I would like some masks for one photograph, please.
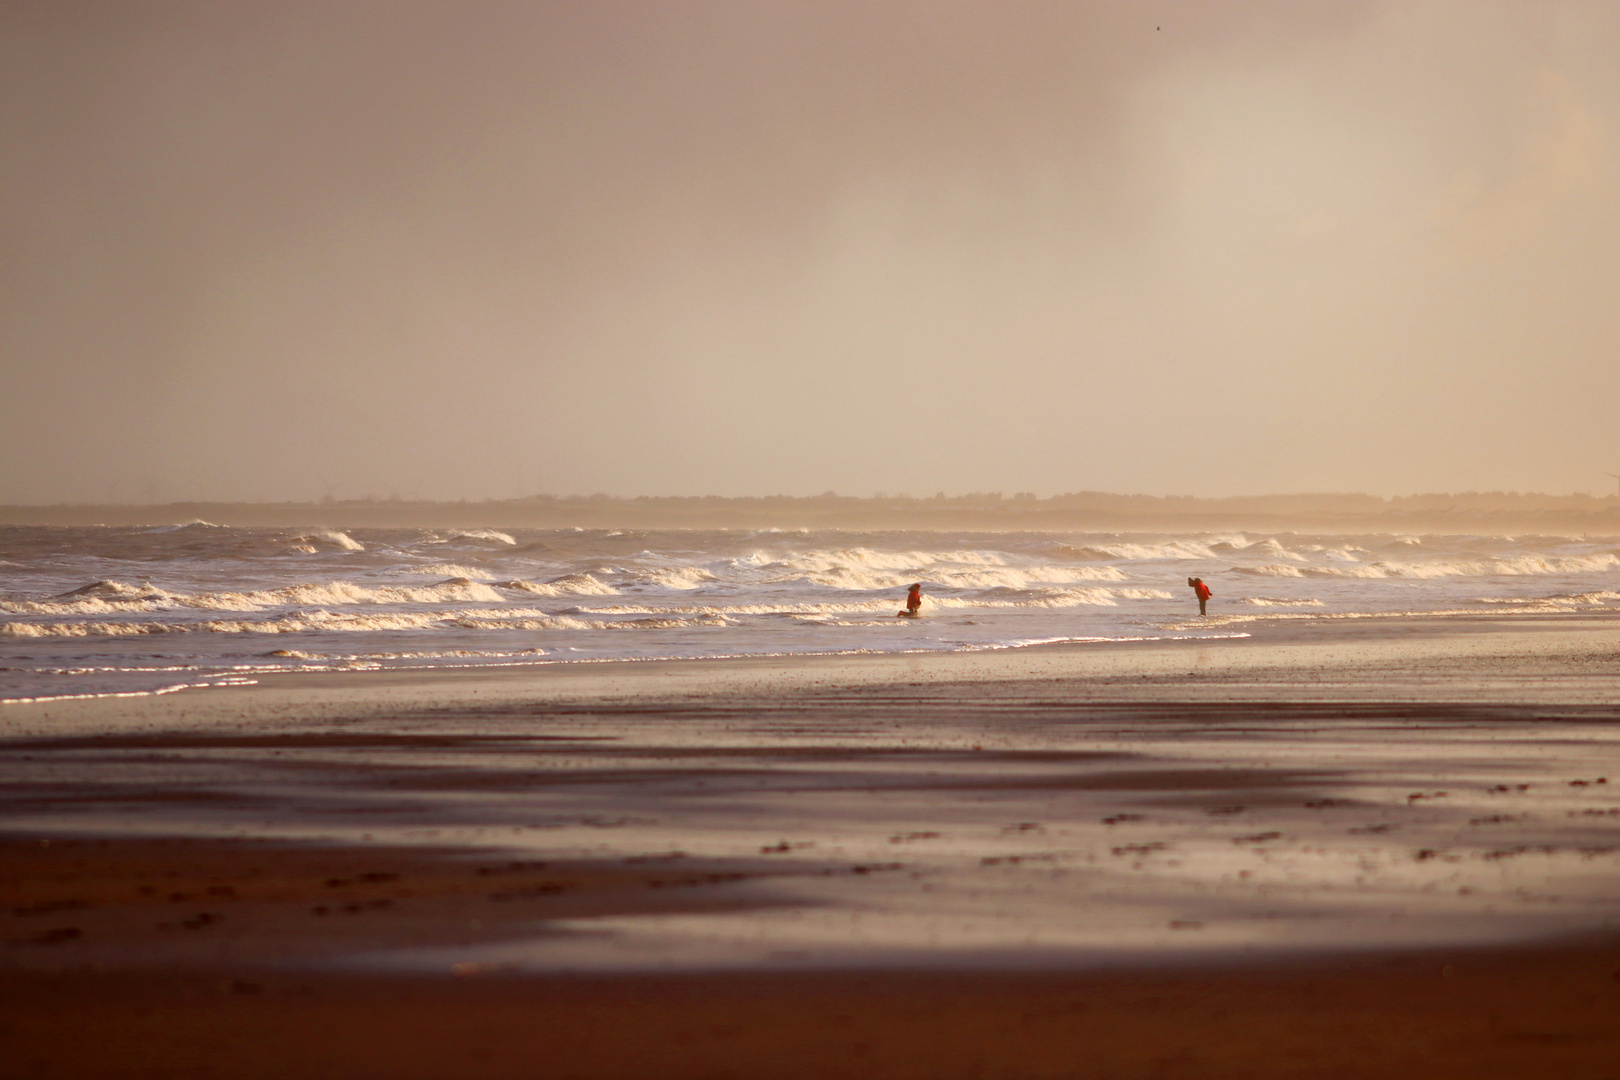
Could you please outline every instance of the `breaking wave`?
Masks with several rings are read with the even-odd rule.
[[[341,550],[357,552],[366,550],[364,545],[355,540],[346,533],[335,530],[321,530],[305,534],[293,538],[293,543],[303,545],[311,551],[317,550],[322,547],[333,547]]]
[[[152,527],[143,531],[149,534],[166,534],[187,531],[220,529],[224,527],[199,519],[193,519],[192,521],[165,526]]]
[[[151,585],[134,586],[112,581],[97,582],[43,601],[9,600],[0,602],[0,611],[16,614],[49,615],[85,615],[121,612],[147,612],[167,608],[228,611],[253,611],[292,606],[337,606],[367,604],[432,604],[453,601],[502,601],[504,596],[494,588],[460,576],[420,587],[400,586],[365,586],[341,580],[323,584],[299,584],[272,590],[191,594],[169,592]]]
[[[1494,614],[1501,617],[1568,611],[1606,619],[1620,608],[1620,540],[1559,537],[1245,534],[978,534],[600,530],[236,528],[193,522],[158,528],[0,529],[6,573],[0,583],[0,698],[40,697],[64,680],[77,687],[100,679],[120,693],[131,681],[183,670],[215,686],[249,658],[278,670],[450,663],[569,662],[630,658],[1000,648],[1038,641],[1130,640],[1209,634],[1228,623]],[[1215,589],[1207,619],[1189,620],[1197,606],[1185,582],[1199,575]],[[922,584],[922,619],[897,619],[907,585]]]
[[[1236,566],[1229,568],[1232,573],[1258,576],[1379,579],[1388,578],[1430,579],[1453,577],[1490,577],[1581,574],[1612,571],[1620,567],[1620,556],[1609,552],[1578,557],[1526,556],[1511,558],[1491,558],[1454,562],[1414,563],[1380,562],[1350,566],[1306,566],[1274,564],[1248,567]]]
[[[449,539],[469,539],[489,541],[508,546],[514,546],[518,543],[515,538],[506,533],[492,530],[476,529],[472,530],[453,531],[450,535]]]
[[[618,595],[618,590],[589,573],[567,575],[548,582],[540,583],[518,580],[501,583],[502,588],[512,589],[542,596],[609,596]]]

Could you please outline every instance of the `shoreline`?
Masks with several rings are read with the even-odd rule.
[[[445,673],[293,673],[242,686],[137,699],[46,702],[0,709],[0,1011],[21,1075],[760,1077],[1341,1076],[1354,1046],[1359,1077],[1603,1075],[1620,1049],[1620,653],[1612,617],[1520,617],[1276,624],[1250,638],[918,654],[615,663]]]
[[[1620,659],[1620,613],[1570,613],[1367,616],[1357,618],[1255,617],[1240,634],[1177,638],[1083,640],[955,651],[851,652],[642,659],[633,658],[345,671],[291,671],[254,674],[251,684],[199,685],[154,692],[0,700],[0,738],[41,728],[43,724],[95,725],[129,714],[149,723],[167,714],[194,716],[208,704],[265,715],[304,705],[334,716],[333,709],[384,710],[418,698],[448,708],[467,693],[494,694],[507,701],[571,693],[597,698],[629,693],[786,692],[836,679],[869,686],[918,676],[970,683],[999,679],[1061,680],[1078,685],[1128,688],[1130,680],[1184,679],[1225,697],[1243,675],[1311,669],[1344,671],[1347,677],[1336,685],[1349,701],[1393,694],[1388,700],[1437,700],[1435,693],[1456,680],[1435,669],[1418,679],[1384,678],[1368,686],[1364,674],[1372,666],[1388,674],[1404,665],[1495,655],[1512,665],[1561,654],[1587,665]],[[1547,673],[1496,681],[1494,690],[1516,700],[1620,700],[1620,691],[1596,672],[1565,664],[1563,687],[1542,686]],[[1149,695],[1187,693],[1189,688],[1155,684]],[[1301,684],[1294,689],[1319,699],[1325,690]],[[662,681],[655,689],[644,684],[651,677]]]

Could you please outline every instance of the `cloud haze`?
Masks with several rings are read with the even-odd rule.
[[[623,3],[11,3],[0,6],[0,501],[510,496],[538,491],[636,494],[1103,490],[1219,494],[1262,491],[1605,490],[1620,461],[1613,413],[1620,402],[1620,7],[1610,3],[1004,3],[988,0]]]

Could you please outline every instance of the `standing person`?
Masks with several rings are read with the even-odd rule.
[[[1213,593],[1201,578],[1190,577],[1187,584],[1194,589],[1200,608],[1200,616],[1207,615],[1207,602]]]
[[[920,583],[915,583],[910,586],[906,602],[906,610],[897,614],[903,617],[918,617],[922,600]]]

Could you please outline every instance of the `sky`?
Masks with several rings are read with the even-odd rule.
[[[1113,491],[1152,494],[1614,490],[1620,450],[1620,3],[1590,2],[827,0],[618,2],[0,0],[0,503],[503,497],[549,494],[718,495]]]

